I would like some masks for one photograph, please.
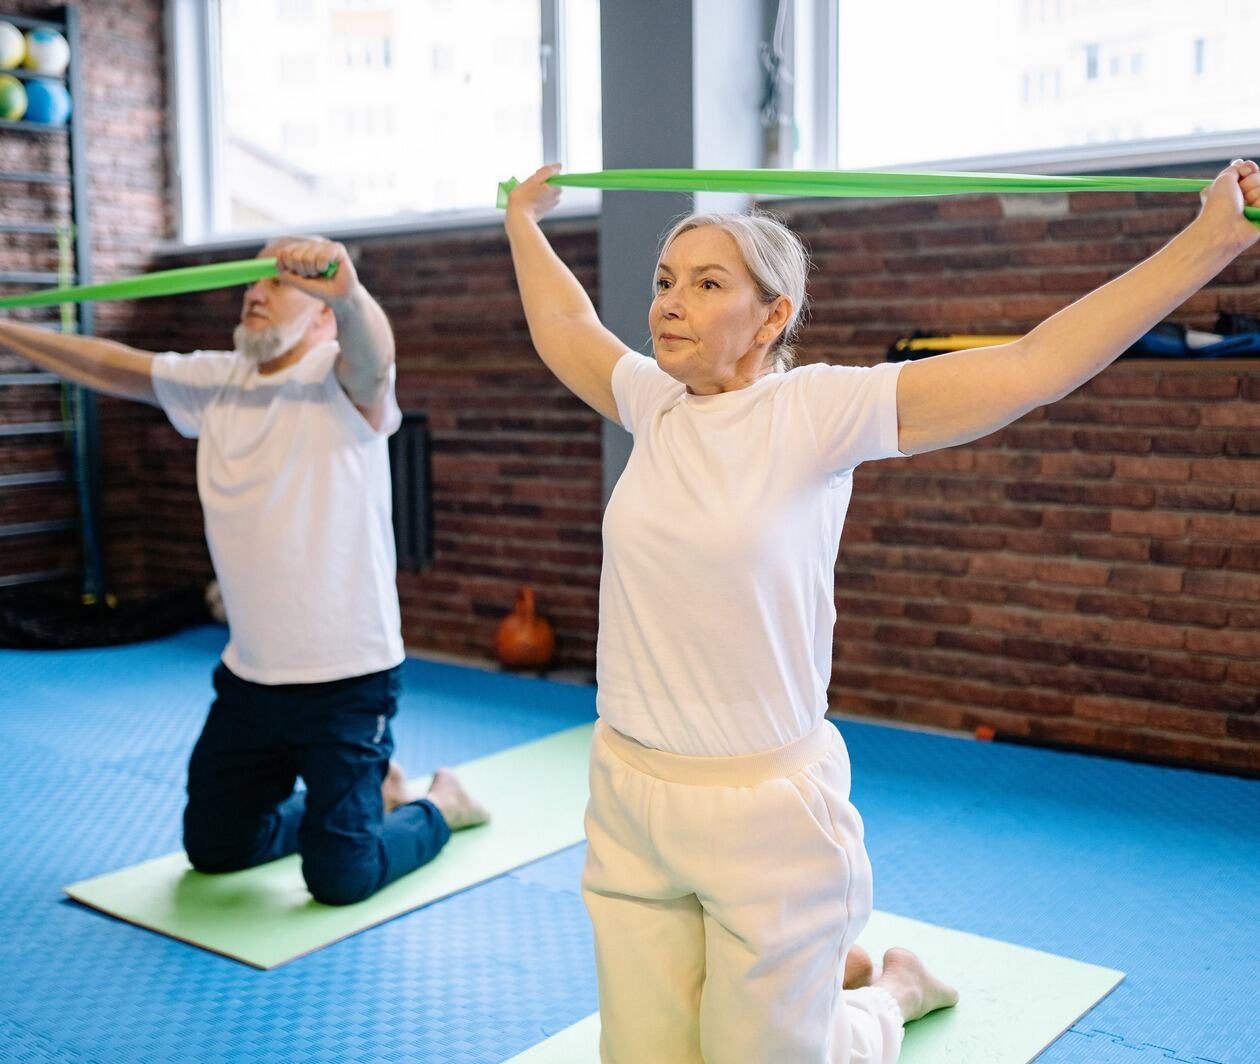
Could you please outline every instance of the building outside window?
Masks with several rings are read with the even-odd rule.
[[[1093,156],[1117,160],[1130,153],[1149,165],[1161,151],[1185,160],[1195,138],[1211,140],[1198,157],[1218,160],[1224,143],[1232,141],[1241,151],[1260,141],[1260,83],[1253,75],[1252,43],[1260,33],[1260,5],[1232,0],[1085,0],[967,0],[967,18],[959,18],[959,6],[932,0],[794,0],[795,8],[829,9],[836,35],[834,69],[797,90],[817,93],[828,76],[837,101],[830,111],[835,124],[831,156],[797,160],[798,165],[829,165],[852,169],[976,161],[998,170],[1002,161],[1089,157],[1083,146],[1094,145]],[[826,144],[827,137],[804,138]]]
[[[185,181],[184,238],[196,242],[270,230],[327,229],[355,224],[401,225],[445,214],[493,210],[496,183],[513,174],[522,178],[565,145],[568,166],[600,167],[598,0],[220,0],[172,0],[174,4],[206,11],[203,82],[175,67],[182,86],[181,121],[202,126],[200,144],[185,134],[180,145],[203,151],[202,188]],[[561,74],[569,90],[547,96],[543,79]],[[551,5],[552,40],[544,41],[544,7]]]

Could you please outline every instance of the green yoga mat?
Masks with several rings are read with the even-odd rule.
[[[583,817],[588,794],[587,759],[593,726],[585,725],[459,766],[457,770],[463,784],[493,813],[490,824],[456,833],[433,862],[394,882],[371,898],[352,906],[332,907],[313,902],[304,884],[297,855],[246,871],[212,876],[195,873],[181,852],[67,886],[64,891],[74,900],[118,918],[266,970],[273,968],[378,924],[582,841]]]
[[[907,1026],[899,1064],[1028,1064],[1125,977],[1121,972],[995,940],[876,911],[859,940],[877,962],[887,948],[898,944],[916,951],[928,966],[959,988],[960,1002],[955,1008],[934,1013]],[[594,1014],[513,1058],[509,1064],[598,1064],[599,1014]]]
[[[808,197],[894,198],[992,193],[1036,193],[1086,191],[1127,191],[1198,192],[1212,182],[1207,179],[1116,176],[1056,176],[938,171],[872,171],[625,169],[586,173],[557,174],[547,180],[551,185],[611,190],[723,192]],[[519,182],[512,177],[498,186],[497,207],[506,208],[507,195]],[[1260,224],[1260,208],[1244,207],[1244,215]]]

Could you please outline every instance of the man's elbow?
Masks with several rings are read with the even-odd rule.
[[[389,373],[366,375],[350,381],[343,381],[343,387],[355,405],[361,407],[373,407],[379,405],[386,395],[390,386],[390,380]]]
[[[391,363],[381,367],[368,367],[351,372],[342,378],[342,384],[347,394],[355,405],[361,407],[373,407],[381,403],[391,386]]]

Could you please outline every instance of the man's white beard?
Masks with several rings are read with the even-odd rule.
[[[249,329],[243,322],[237,325],[233,334],[234,343],[237,350],[257,365],[263,365],[285,354],[302,340],[319,310],[315,306],[291,321],[256,330]]]

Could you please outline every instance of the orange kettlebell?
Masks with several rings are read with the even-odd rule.
[[[544,619],[536,615],[534,593],[530,587],[521,587],[517,593],[515,609],[502,620],[496,633],[496,652],[501,663],[508,668],[545,668],[551,660],[554,649],[554,633],[551,625]]]

